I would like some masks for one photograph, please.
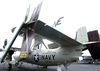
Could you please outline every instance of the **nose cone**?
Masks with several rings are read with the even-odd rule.
[[[17,52],[14,52],[13,58],[16,60],[19,60],[20,56],[20,51],[15,51]]]

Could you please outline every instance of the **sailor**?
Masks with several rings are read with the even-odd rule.
[[[14,51],[10,50],[6,57],[7,63],[8,71],[12,71],[12,64],[10,64],[10,61],[12,61],[12,53],[13,55]]]
[[[11,50],[10,50],[7,55],[6,57],[7,63],[8,71],[12,71],[12,64],[11,66],[10,62],[12,59],[12,54],[15,52]],[[7,39],[5,39],[3,48],[5,49],[5,48],[7,44]]]

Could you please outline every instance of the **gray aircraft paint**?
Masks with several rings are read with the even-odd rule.
[[[66,61],[66,63],[70,63],[76,60],[76,62],[81,54],[81,47],[83,46],[76,46],[71,48],[69,47],[70,48],[63,47],[55,49],[41,50],[34,50],[30,52],[29,57],[24,61],[27,62],[39,65],[48,66],[57,65],[64,64]],[[38,54],[39,61],[38,59],[38,61],[34,60],[34,55],[35,55]],[[19,55],[14,55],[14,57],[17,61],[19,56]],[[76,50],[79,49],[79,51]],[[72,49],[75,48],[77,49]]]

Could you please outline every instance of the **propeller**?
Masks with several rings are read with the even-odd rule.
[[[39,13],[40,12],[41,6],[42,5],[42,2],[35,8],[36,11],[33,12],[32,16],[31,16],[31,18],[29,22],[34,21],[34,23],[31,24],[29,27],[26,26],[26,27],[24,27],[25,29],[24,39],[23,39],[22,47],[21,47],[21,56],[20,57],[21,59],[24,58],[24,56],[23,57],[21,57],[23,55],[23,52],[26,52],[26,53],[24,53],[24,54],[26,54],[26,57],[25,58],[27,58],[28,57],[29,47],[31,45],[32,39],[33,38],[32,36],[33,36],[34,32],[33,30],[35,30],[36,24],[37,23],[37,19],[38,19]],[[14,35],[11,42],[6,47],[5,49],[4,55],[2,56],[2,58],[1,58],[1,64],[5,58],[11,47],[13,45],[14,42],[24,25],[24,24],[27,24],[28,25],[29,23],[26,22],[29,14],[29,11],[30,11],[30,5],[29,8],[27,9],[27,11],[26,11],[26,15],[25,15],[24,21],[22,22],[22,24],[19,25],[19,27],[16,28],[16,30],[14,31]],[[29,28],[33,29],[33,30],[29,30]],[[24,45],[24,44],[26,44]],[[25,45],[26,45],[26,46]]]
[[[25,31],[22,44],[20,56],[20,61],[23,60],[24,60],[28,57],[30,48],[32,41],[35,30],[37,22],[39,15],[42,4],[42,2],[36,7],[34,8],[36,9],[34,9],[31,17],[28,23],[25,23],[28,25],[24,27],[25,29]]]

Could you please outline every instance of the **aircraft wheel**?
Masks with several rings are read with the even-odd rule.
[[[43,68],[47,68],[47,66],[43,66]]]

